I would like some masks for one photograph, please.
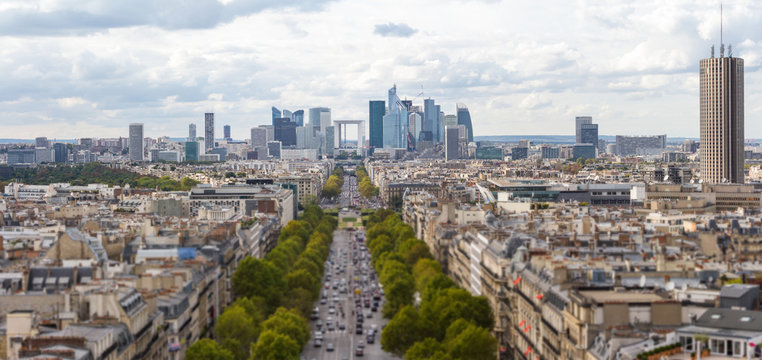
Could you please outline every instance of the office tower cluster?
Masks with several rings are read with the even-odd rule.
[[[369,145],[371,149],[402,149],[408,151],[423,151],[442,146],[446,159],[457,159],[467,157],[467,144],[473,141],[473,129],[468,108],[463,104],[457,103],[456,108],[456,114],[446,115],[442,110],[442,106],[430,98],[424,99],[422,105],[414,105],[414,100],[401,100],[395,85],[388,90],[387,100],[369,100]]]
[[[335,143],[334,129],[331,122],[331,108],[319,107],[309,109],[308,116],[309,123],[305,124],[304,118],[305,110],[290,111],[286,109],[281,110],[273,106],[271,110],[272,119],[270,125],[262,125],[251,128],[251,150],[249,158],[263,159],[272,158],[279,158],[286,155],[298,158],[316,158],[320,155],[333,155]]]

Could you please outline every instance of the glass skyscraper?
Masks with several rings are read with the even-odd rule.
[[[371,100],[369,103],[369,146],[376,148],[383,148],[383,136],[384,126],[383,119],[386,111],[385,106],[385,101],[381,100]]]
[[[468,134],[468,143],[473,142],[473,132],[472,123],[469,111],[465,104],[460,103],[456,105],[457,113],[457,125],[464,125]]]
[[[407,149],[408,145],[407,139],[408,129],[408,113],[407,108],[400,100],[396,93],[396,84],[388,91],[389,105],[387,114],[383,118],[383,148],[402,148]]]
[[[435,142],[438,141],[438,125],[437,123],[439,115],[439,111],[433,99],[424,99],[424,116],[421,135],[422,140],[433,141]]]
[[[272,110],[272,125],[275,126],[275,119],[280,118],[281,116],[281,111],[277,108],[273,106],[271,110]]]
[[[293,112],[291,117],[293,122],[295,122],[297,127],[305,126],[304,125],[304,110],[298,110],[294,112]]]

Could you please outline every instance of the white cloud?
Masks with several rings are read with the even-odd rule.
[[[319,106],[331,106],[335,118],[367,119],[368,99],[385,99],[387,90],[395,82],[403,97],[416,98],[423,86],[424,96],[436,99],[446,113],[454,113],[456,101],[469,105],[476,135],[572,133],[574,116],[584,112],[599,121],[601,134],[634,134],[665,133],[677,136],[698,135],[698,60],[709,55],[709,45],[718,41],[719,19],[714,0],[638,1],[616,0],[536,3],[496,1],[446,1],[392,2],[286,0],[281,2],[231,0],[171,1],[42,0],[4,2],[0,6],[0,73],[5,74],[0,89],[2,128],[14,137],[57,136],[125,136],[128,122],[145,122],[147,136],[183,136],[189,122],[202,123],[204,111],[216,111],[219,125],[229,124],[243,136],[249,127],[269,122],[271,105],[293,110]],[[758,101],[762,76],[762,2],[740,0],[725,5],[725,42],[734,44],[734,53],[746,59],[747,104]],[[746,135],[762,137],[761,109],[747,105]],[[51,123],[68,124],[60,128],[49,127]]]

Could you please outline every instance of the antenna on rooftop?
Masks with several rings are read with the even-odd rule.
[[[724,57],[724,52],[723,33],[723,13],[722,4],[721,2],[720,11],[720,18],[721,22],[720,31],[721,38],[720,53],[720,57]]]

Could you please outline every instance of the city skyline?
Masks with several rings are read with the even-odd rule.
[[[233,128],[232,138],[245,138],[250,127],[269,123],[271,104],[289,104],[290,109],[330,106],[333,119],[368,119],[367,101],[376,98],[396,82],[402,99],[413,99],[421,91],[443,105],[444,114],[456,114],[455,103],[467,103],[474,123],[474,135],[574,134],[569,120],[578,115],[592,115],[600,125],[601,134],[662,134],[699,137],[698,62],[708,56],[709,45],[719,42],[719,16],[716,2],[684,2],[665,4],[557,4],[553,6],[476,1],[465,7],[458,1],[437,3],[435,11],[414,11],[435,5],[427,2],[411,4],[409,14],[398,16],[381,4],[333,1],[250,7],[229,1],[155,17],[128,14],[123,22],[110,21],[121,9],[116,5],[76,5],[20,2],[7,4],[0,16],[8,19],[0,29],[7,46],[3,52],[8,83],[0,95],[6,138],[33,138],[40,135],[62,138],[121,135],[128,123],[145,122],[146,137],[184,136],[189,122],[200,124],[199,114],[212,111]],[[761,108],[750,105],[759,102],[761,85],[762,33],[757,25],[762,17],[762,6],[751,1],[725,4],[725,43],[733,43],[735,55],[746,59],[747,137],[762,137]],[[306,21],[284,25],[272,16],[287,9]],[[435,19],[480,14],[478,24],[465,21],[445,25]],[[297,56],[283,60],[277,55],[284,49],[297,49]],[[405,56],[388,55],[390,48],[406,47]],[[319,52],[311,49],[316,39],[327,40]],[[76,21],[73,14],[88,15],[93,21]],[[361,19],[345,16],[352,13],[374,14]],[[50,52],[48,57],[36,56],[43,48]],[[254,28],[267,28],[273,31],[251,33]],[[642,126],[634,129],[626,124],[636,121]],[[46,22],[45,18],[60,18],[58,22]],[[206,14],[198,22],[193,14]]]

